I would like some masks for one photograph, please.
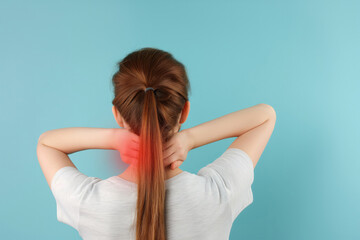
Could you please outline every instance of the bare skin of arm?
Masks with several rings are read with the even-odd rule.
[[[138,144],[137,136],[124,129],[104,128],[71,127],[73,128],[66,128],[50,130],[41,134],[38,141],[37,150],[38,161],[50,188],[52,179],[55,174],[60,168],[68,166],[76,167],[68,156],[71,154],[80,151],[90,149],[101,149],[118,150],[126,155],[127,158],[136,157],[137,150],[131,150],[137,148]]]
[[[242,109],[240,110],[190,128],[184,130],[188,136],[190,147],[192,149],[220,140],[233,137],[238,137],[228,148],[237,148],[242,150],[248,154],[252,161],[254,167],[255,167],[269,140],[274,128],[276,120],[276,114],[274,109],[270,105],[261,103],[248,108]]]

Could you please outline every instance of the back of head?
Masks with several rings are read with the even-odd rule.
[[[166,240],[165,208],[165,178],[163,160],[163,145],[175,134],[174,129],[178,124],[178,120],[185,103],[188,99],[188,91],[190,91],[190,86],[184,65],[175,59],[170,53],[154,48],[143,48],[127,55],[123,60],[118,63],[119,70],[114,75],[112,79],[114,90],[114,98],[112,102],[133,133],[137,134],[140,138],[139,158],[137,162],[138,192],[136,219],[136,240]],[[150,86],[155,90],[144,90]]]

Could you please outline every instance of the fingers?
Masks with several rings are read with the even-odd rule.
[[[164,166],[168,166],[170,163],[174,161],[175,156],[175,152],[174,151],[171,155],[166,158],[164,158],[163,163],[164,161]]]
[[[164,159],[169,157],[170,156],[174,153],[175,153],[175,149],[171,146],[165,150],[163,150],[163,157]]]
[[[163,148],[163,151],[165,151],[169,149],[171,147],[172,147],[173,144],[169,143],[166,143]]]
[[[139,151],[135,149],[132,149],[128,151],[125,155],[131,158],[137,158],[135,159],[139,158]]]
[[[177,155],[175,154],[176,152],[174,141],[170,141],[166,142],[163,148],[163,163],[165,168],[171,164],[170,168],[174,169],[177,167],[181,165],[181,163],[176,163]],[[140,145],[139,136],[133,134],[131,140],[128,145],[128,150],[126,154],[128,158],[132,159],[136,159],[139,157]]]
[[[171,169],[173,170],[180,166],[183,162],[184,161],[175,161],[171,163]]]
[[[130,148],[135,151],[140,151],[140,145],[138,144],[132,144]]]

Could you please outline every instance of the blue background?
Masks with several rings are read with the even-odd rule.
[[[189,117],[182,130],[238,110],[260,103],[272,105],[277,113],[277,121],[273,134],[256,167],[253,188],[254,202],[239,215],[232,228],[230,239],[360,239],[360,161],[359,156],[360,44],[360,1],[176,1],[10,1],[1,0],[0,5],[0,59],[1,147],[2,183],[0,229],[2,239],[80,239],[77,232],[67,225],[57,222],[55,201],[47,184],[37,159],[36,148],[38,138],[44,131],[66,127],[117,127],[111,111],[112,90],[111,77],[116,69],[116,63],[129,53],[143,47],[154,47],[168,51],[186,66],[191,84],[190,102],[191,106]],[[89,150],[71,155],[75,165],[86,175],[106,178],[123,171],[112,168],[111,157],[114,151],[104,150]],[[181,168],[194,173],[221,155],[235,138],[230,138],[192,150]]]

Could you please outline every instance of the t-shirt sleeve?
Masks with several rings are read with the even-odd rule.
[[[78,169],[71,166],[66,166],[58,170],[53,177],[51,185],[51,190],[56,201],[57,211],[57,220],[66,224],[78,230],[79,215],[79,211],[82,197],[86,192],[90,190],[91,186],[96,178],[87,176],[79,171]]]
[[[235,220],[242,210],[249,206],[253,201],[253,195],[251,187],[254,179],[254,169],[252,161],[246,152],[237,148],[228,148],[221,156],[211,163],[199,170],[198,175],[206,175],[211,177],[219,189],[219,193],[227,196],[219,196],[228,200],[232,214],[232,220]]]

